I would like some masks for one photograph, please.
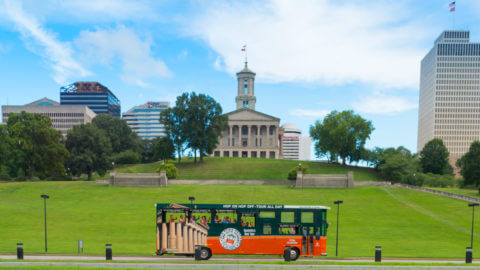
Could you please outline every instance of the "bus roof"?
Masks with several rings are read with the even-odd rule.
[[[259,204],[179,204],[161,203],[156,204],[157,208],[178,208],[180,206],[197,209],[211,209],[209,208],[218,209],[262,209],[266,210],[287,209],[303,209],[328,210],[331,208],[327,206],[313,205],[281,205]]]

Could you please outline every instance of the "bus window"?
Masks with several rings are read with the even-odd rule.
[[[169,211],[166,211],[165,215],[167,223],[185,223],[186,220],[185,219],[186,216],[184,211],[178,211],[173,210]]]
[[[282,211],[281,214],[281,222],[284,223],[294,223],[295,221],[294,216],[294,212],[288,211]]]
[[[255,227],[255,218],[254,213],[242,213],[241,216],[241,226],[244,227]]]
[[[273,211],[260,211],[259,216],[261,218],[275,218],[275,212]]]
[[[228,224],[237,223],[237,214],[235,210],[217,210],[214,218],[214,222],[217,223]]]
[[[263,234],[268,235],[272,234],[272,226],[269,224],[264,224],[263,227]]]
[[[302,212],[301,215],[301,223],[314,223],[314,213],[312,212]]]
[[[279,234],[281,234],[286,235],[284,234],[290,235],[294,235],[299,233],[299,227],[300,226],[296,225],[280,224],[279,227]]]
[[[211,223],[211,215],[210,210],[193,210],[190,219],[190,221],[193,222],[205,224],[207,224]]]

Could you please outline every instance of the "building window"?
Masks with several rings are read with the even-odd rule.
[[[246,80],[244,80],[244,94],[247,95],[248,93],[248,81]]]

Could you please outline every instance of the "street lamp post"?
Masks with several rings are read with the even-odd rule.
[[[195,202],[195,197],[191,196],[188,198],[190,201],[192,205],[194,200]]]
[[[338,242],[339,226],[339,207],[341,203],[342,205],[343,201],[341,200],[336,200],[338,201],[334,201],[334,204],[338,205],[337,206],[337,221],[336,238],[336,256],[338,256]]]
[[[46,199],[48,199],[50,198],[49,195],[43,194],[42,193],[41,198],[45,199],[44,200],[44,221],[45,237],[45,253],[47,253],[47,224],[46,207]]]
[[[475,206],[479,206],[480,204],[476,203],[472,203],[467,206],[472,207],[472,221],[471,238],[471,243],[470,248],[473,249],[473,240],[474,224],[474,212]]]

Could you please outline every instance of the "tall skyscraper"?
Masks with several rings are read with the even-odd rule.
[[[160,118],[160,112],[168,108],[170,104],[167,102],[149,102],[142,105],[136,106],[132,108],[123,114],[123,118],[127,123],[133,131],[134,131],[143,139],[153,139],[157,137],[162,137],[166,136],[165,128],[164,125],[159,122]]]
[[[444,31],[435,41],[434,46],[421,62],[419,110],[418,126],[417,151],[421,151],[426,143],[434,138],[441,138],[450,152],[450,163],[455,164],[456,160],[467,152],[471,143],[480,138],[480,43],[469,43],[469,31]]]
[[[106,87],[97,82],[75,82],[73,84],[60,88],[60,105],[86,105],[97,114],[110,114],[113,116],[120,117],[121,108],[119,99]]]
[[[307,136],[301,136],[302,131],[297,128],[295,124],[288,123],[282,126],[283,130],[283,135],[281,141],[281,147],[284,159],[305,160],[310,160],[311,137]]]

